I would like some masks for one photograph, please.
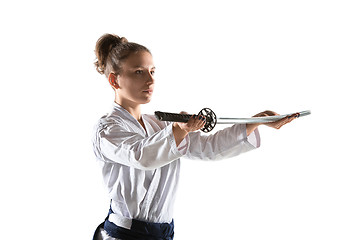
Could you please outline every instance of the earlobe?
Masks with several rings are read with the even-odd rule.
[[[110,84],[114,89],[118,89],[119,87],[118,83],[117,82],[117,78],[115,74],[114,73],[110,73],[108,79],[108,80]]]

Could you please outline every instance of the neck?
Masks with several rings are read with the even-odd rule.
[[[121,106],[125,109],[138,121],[142,120],[141,119],[141,106],[140,104],[136,104],[132,103],[132,104],[127,101],[124,100],[120,98],[115,97],[115,102]]]

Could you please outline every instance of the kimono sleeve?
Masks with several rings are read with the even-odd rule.
[[[94,151],[97,158],[102,161],[119,163],[128,166],[144,170],[152,170],[168,164],[182,156],[187,150],[179,150],[176,145],[172,129],[172,125],[168,125],[163,129],[148,137],[145,137],[138,133],[129,131],[127,128],[119,124],[112,124],[100,127],[96,130],[93,142]]]
[[[235,124],[235,125],[219,131],[214,134],[210,135],[206,135],[200,132],[190,133],[190,142],[188,151],[186,157],[191,159],[218,160],[233,157],[257,148],[260,146],[260,136],[257,128],[248,137],[246,131],[246,124]]]

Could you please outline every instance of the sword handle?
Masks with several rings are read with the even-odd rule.
[[[156,111],[155,114],[156,118],[161,121],[179,122],[188,122],[188,121],[192,115],[186,114],[179,114],[166,112]]]
[[[180,122],[188,122],[192,115],[188,114],[180,114],[165,112],[155,111],[155,115],[157,119],[161,121]],[[206,122],[204,127],[200,130],[206,133],[211,131],[215,126],[217,122],[216,116],[214,112],[211,109],[207,108],[203,108],[199,113],[198,115],[202,115],[206,118]]]

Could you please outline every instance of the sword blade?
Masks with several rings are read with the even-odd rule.
[[[311,111],[309,110],[305,110],[307,111],[303,111],[295,113],[281,115],[273,116],[262,117],[242,118],[218,118],[217,120],[217,124],[237,124],[256,123],[266,123],[273,122],[277,121],[286,117],[288,117],[294,114],[298,114],[298,117],[301,117],[306,116],[311,114]]]

